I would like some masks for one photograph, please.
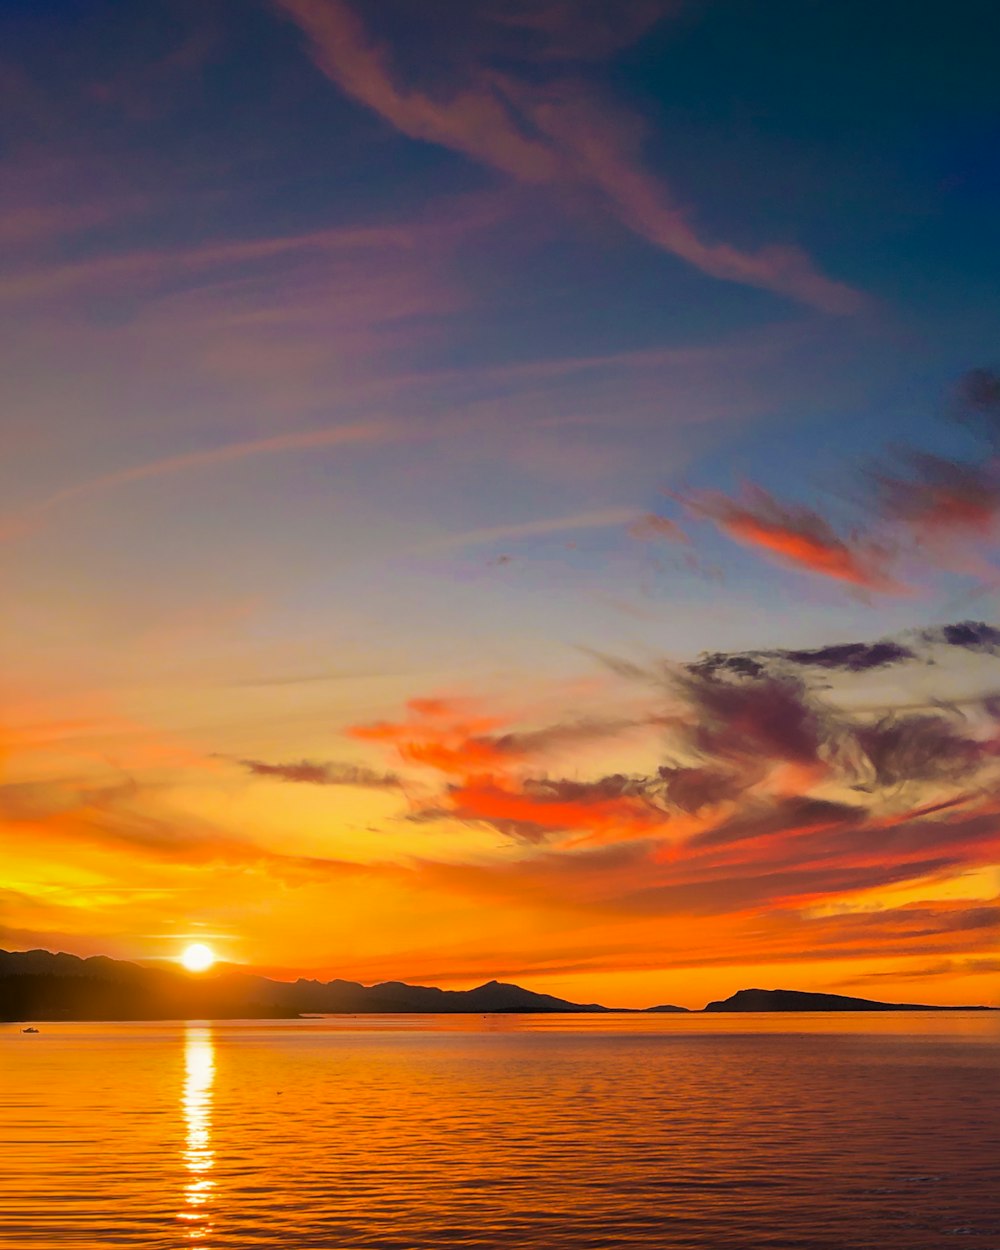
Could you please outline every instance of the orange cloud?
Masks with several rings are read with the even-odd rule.
[[[781,504],[761,488],[750,488],[741,502],[720,495],[695,497],[685,501],[694,512],[709,518],[728,536],[743,544],[760,550],[779,563],[881,593],[904,594],[908,590],[888,573],[888,552],[853,535],[843,539],[815,510]]]
[[[435,806],[418,808],[410,815],[416,821],[445,818],[489,825],[511,838],[534,842],[554,833],[580,832],[584,840],[627,839],[643,835],[665,822],[665,814],[646,798],[642,784],[623,776],[606,777],[590,783],[535,777],[524,772],[533,758],[555,744],[602,736],[629,722],[582,722],[525,733],[495,733],[507,722],[499,717],[474,715],[463,702],[437,699],[415,699],[408,704],[410,715],[407,720],[352,727],[347,733],[359,740],[391,744],[403,761],[436,770],[450,780]]]
[[[349,728],[348,735],[359,740],[392,744],[403,761],[429,767],[448,776],[465,777],[494,768],[506,769],[510,763],[510,755],[498,747],[488,733],[504,723],[500,718],[470,715],[459,701],[439,699],[413,699],[406,705],[412,715],[404,722],[382,722]]]

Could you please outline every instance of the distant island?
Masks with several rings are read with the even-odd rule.
[[[580,1004],[493,980],[471,990],[447,990],[392,981],[369,986],[347,980],[283,982],[230,969],[211,974],[192,975],[177,968],[150,967],[100,956],[86,958],[41,950],[0,953],[0,1021],[297,1018],[304,1015],[361,1014],[626,1013],[636,1009],[610,1008],[596,1003]],[[703,1008],[707,1012],[993,1010],[988,1007],[936,1007],[920,1004],[895,1004],[837,995],[783,990],[746,989]],[[664,1003],[644,1010],[651,1013],[686,1013],[689,1009]]]
[[[809,992],[781,989],[768,990],[758,989],[743,989],[724,1000],[709,1002],[703,1010],[707,1012],[778,1012],[883,1011],[940,1011],[997,1010],[986,1006],[939,1006],[909,1003],[887,1003],[863,998],[816,992]]]

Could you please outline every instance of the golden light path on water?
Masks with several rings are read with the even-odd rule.
[[[183,1192],[184,1204],[177,1217],[187,1224],[186,1237],[191,1242],[203,1241],[212,1231],[212,1201],[215,1182],[211,1174],[216,1159],[212,1143],[212,1105],[215,1070],[215,1052],[213,1035],[211,1027],[190,1025],[185,1033],[184,1076],[181,1099],[182,1111],[186,1132],[182,1154],[187,1177]]]

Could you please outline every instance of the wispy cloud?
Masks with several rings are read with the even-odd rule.
[[[863,673],[913,662],[933,664],[935,647],[995,656],[1000,654],[1000,630],[983,621],[964,621],[907,632],[872,642],[843,642],[814,648],[705,653],[689,665],[691,671],[715,675],[727,672],[755,677],[786,666],[823,672]]]
[[[581,530],[626,526],[637,522],[637,509],[627,507],[610,507],[602,509],[565,516],[479,528],[430,541],[421,547],[422,551],[443,551],[556,534]]]
[[[717,494],[706,494],[685,500],[691,510],[710,519],[728,536],[744,545],[755,548],[779,563],[843,582],[865,590],[894,594],[908,593],[906,588],[888,572],[889,559],[886,552],[858,535],[840,536],[831,524],[811,508],[782,504],[760,488],[748,487],[740,500]]]
[[[677,543],[689,543],[690,539],[680,526],[669,518],[652,513],[648,513],[641,516],[628,527],[629,536],[640,541],[651,541],[662,539]]]
[[[612,108],[565,70],[566,61],[589,59],[602,46],[608,51],[643,32],[656,14],[644,5],[642,22],[612,20],[610,6],[589,5],[586,12],[550,4],[521,5],[510,24],[546,33],[549,51],[541,58],[558,66],[542,84],[535,75],[499,71],[489,52],[495,49],[496,26],[488,22],[462,46],[467,56],[449,84],[436,83],[434,93],[402,83],[386,50],[369,35],[355,8],[344,0],[275,0],[276,5],[304,30],[317,64],[345,93],[376,112],[407,136],[448,147],[525,183],[550,183],[597,196],[635,233],[715,278],[766,289],[832,313],[857,313],[866,302],[857,291],[822,274],[806,254],[796,247],[771,245],[752,252],[709,240],[661,184],[644,169],[635,147],[636,119]],[[429,9],[430,23],[445,16]]]
[[[83,481],[54,493],[18,515],[0,520],[0,538],[17,536],[43,520],[47,514],[70,502],[140,481],[194,471],[251,458],[305,450],[381,442],[400,436],[400,428],[392,423],[374,421],[292,432],[259,439],[241,441],[150,461]]]
[[[376,771],[361,765],[331,761],[320,762],[307,760],[282,763],[274,763],[253,759],[242,759],[235,761],[253,776],[288,783],[321,786],[342,786],[381,790],[399,789],[401,783],[399,777],[393,773]]]

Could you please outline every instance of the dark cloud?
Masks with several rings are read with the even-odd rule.
[[[416,809],[404,817],[409,822],[419,824],[453,821],[474,829],[491,829],[512,841],[535,845],[544,842],[553,832],[551,827],[529,820],[486,816],[478,812],[474,806],[457,805],[452,807],[444,806],[430,806]]]
[[[875,510],[884,521],[905,525],[917,540],[943,541],[961,537],[987,535],[995,523],[1000,509],[1000,480],[995,465],[963,462],[919,451],[906,451],[898,455],[898,468],[892,471],[876,470],[870,475],[875,488]]]
[[[774,653],[760,653],[761,658],[756,658],[754,653],[728,653],[717,652],[704,654],[696,661],[688,665],[689,671],[704,676],[712,676],[725,673],[749,677],[762,677],[766,670],[764,661]]]
[[[923,631],[922,638],[931,643],[940,642],[963,649],[995,655],[1000,653],[1000,629],[982,622],[967,621],[943,626],[938,630],[931,629]]]
[[[728,653],[722,652],[705,653],[686,667],[691,672],[705,676],[728,674],[749,677],[760,677],[769,671],[786,666],[835,672],[862,673],[913,661],[927,663],[933,658],[929,650],[934,647],[951,647],[993,655],[1000,654],[1000,629],[984,622],[966,621],[921,630],[872,642],[844,642],[811,649],[775,649]]]
[[[887,640],[874,643],[856,643],[836,644],[812,650],[789,650],[776,653],[789,663],[810,667],[858,672],[885,667],[917,658],[915,654],[909,647],[897,642]]]
[[[745,803],[735,815],[715,826],[693,836],[689,844],[693,847],[715,847],[728,846],[780,833],[799,835],[805,832],[828,829],[836,825],[863,822],[867,813],[863,807],[804,796],[791,796],[784,798]]]
[[[961,378],[956,387],[952,412],[955,417],[979,435],[984,435],[993,445],[1000,441],[1000,373],[990,368],[979,368],[970,371]]]
[[[728,770],[711,766],[682,766],[665,764],[659,767],[657,778],[663,797],[668,804],[687,814],[696,814],[704,808],[720,803],[736,799],[746,787],[747,779],[745,772],[738,774]]]
[[[986,748],[983,743],[968,736],[950,719],[942,714],[888,715],[872,723],[856,726],[853,739],[862,750],[865,769],[871,772],[869,785],[882,789],[914,781],[960,781],[977,769],[983,761]]]
[[[305,760],[294,762],[274,764],[254,759],[239,759],[238,763],[253,775],[285,782],[321,786],[349,786],[372,789],[397,789],[401,783],[397,775],[390,772],[380,772],[358,765],[335,762],[317,762]]]
[[[542,778],[538,779],[526,779],[523,790],[541,803],[595,803],[627,797],[643,797],[648,793],[650,778],[618,774],[612,774],[593,781]]]
[[[963,408],[991,413],[1000,418],[1000,373],[988,368],[976,368],[963,375],[956,387],[956,399]]]
[[[864,672],[921,658],[913,647],[900,641],[887,639],[871,643],[857,642],[834,644],[812,649],[780,649],[742,653],[712,653],[704,655],[690,667],[694,671],[707,673],[725,671],[751,676],[759,676],[776,663],[831,671]]]
[[[688,745],[700,756],[718,760],[751,760],[757,758],[805,763],[815,761],[827,734],[824,723],[827,713],[810,694],[803,682],[792,675],[764,673],[736,676],[688,669],[677,676],[675,685],[690,709],[690,720],[683,728]]]
[[[633,718],[584,718],[579,720],[566,723],[558,723],[535,730],[502,734],[490,739],[494,748],[514,756],[527,757],[612,737],[647,722],[638,721]]]

